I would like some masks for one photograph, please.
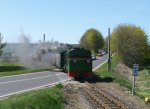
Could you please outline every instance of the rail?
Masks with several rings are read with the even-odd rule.
[[[102,89],[101,89],[95,85],[94,84],[86,83],[87,85],[87,87],[83,87],[84,92],[91,97],[93,101],[96,106],[97,107],[105,109],[128,109],[128,107],[127,107],[122,103],[114,98],[104,90]]]

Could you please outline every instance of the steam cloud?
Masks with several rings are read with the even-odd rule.
[[[52,41],[51,43],[49,42],[45,42],[33,43],[35,44],[31,43],[30,42],[29,36],[28,36],[23,33],[22,33],[19,39],[20,39],[19,42],[19,46],[16,47],[16,51],[15,54],[18,58],[19,62],[29,68],[46,68],[50,67],[55,64],[55,60],[56,52],[54,52],[50,51],[50,49],[59,47],[59,43],[55,43],[55,45]]]

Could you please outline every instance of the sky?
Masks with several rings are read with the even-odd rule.
[[[150,0],[0,0],[0,32],[2,33],[4,42],[6,41],[9,43],[14,43],[19,42],[18,37],[23,33],[29,37],[31,43],[35,43],[39,41],[39,40],[43,40],[43,34],[47,35],[46,36],[46,41],[50,41],[52,40],[58,41],[62,43],[77,44],[82,36],[88,29],[92,28],[96,29],[101,32],[104,38],[108,35],[108,30],[109,26],[112,32],[115,27],[119,24],[123,23],[132,24],[139,26],[146,31],[147,34],[150,35]]]

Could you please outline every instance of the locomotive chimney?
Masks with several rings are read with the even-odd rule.
[[[45,44],[45,34],[43,34],[43,41]]]

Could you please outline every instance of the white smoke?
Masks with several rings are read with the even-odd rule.
[[[20,63],[29,68],[48,68],[55,64],[55,58],[56,52],[53,52],[51,51],[54,45],[53,43],[44,42],[36,43],[30,43],[30,40],[28,35],[26,35],[22,32],[19,38],[19,44],[17,45],[20,45],[16,47],[16,50],[15,55],[17,56]]]

